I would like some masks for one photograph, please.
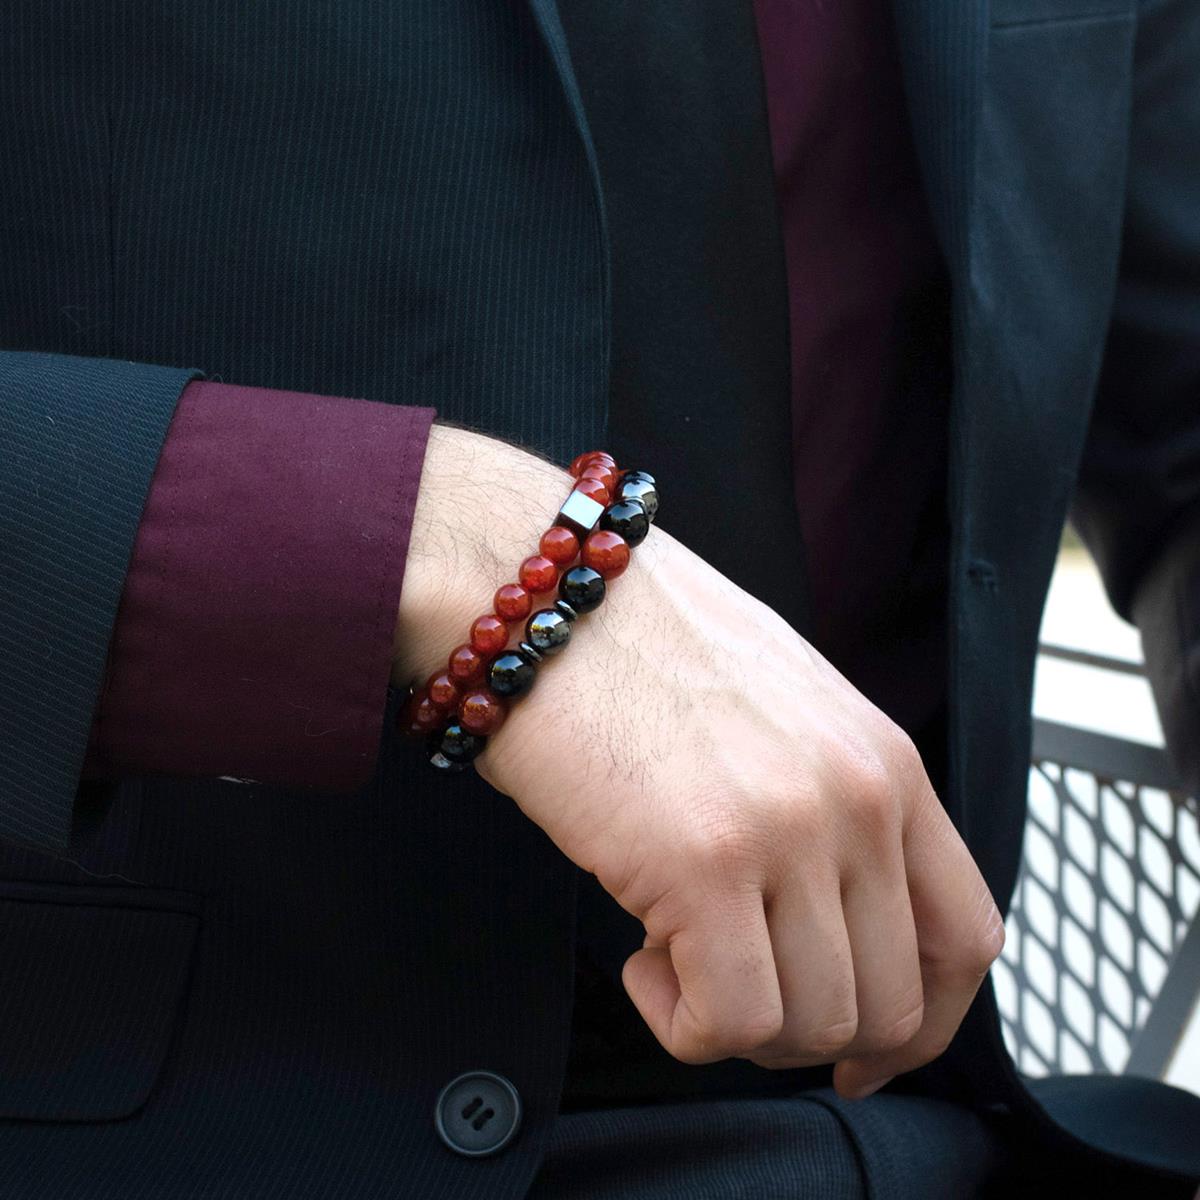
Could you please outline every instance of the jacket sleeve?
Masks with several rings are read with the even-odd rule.
[[[91,721],[130,552],[152,473],[179,394],[194,372],[131,363],[22,352],[0,352],[0,836],[40,847],[62,848],[84,834],[98,798],[92,788],[75,797]]]
[[[1111,329],[1072,519],[1098,562],[1115,609],[1140,627],[1147,665],[1169,748],[1188,788],[1200,794],[1200,67],[1200,10],[1192,0],[1156,0],[1143,6],[1137,36],[1127,202],[1121,266]]]
[[[432,410],[194,381],[198,372],[54,355],[2,353],[0,368],[0,837],[43,849],[60,850],[84,843],[107,806],[116,779],[128,774],[219,774],[332,791],[349,790],[368,777],[378,751],[395,617],[410,525]]]

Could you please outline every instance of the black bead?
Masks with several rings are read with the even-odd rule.
[[[560,581],[560,596],[579,613],[587,613],[598,607],[604,599],[606,589],[603,577],[595,570],[587,566],[579,565],[565,572]]]
[[[448,759],[439,751],[434,751],[431,755],[429,761],[431,766],[438,770],[449,773],[458,773],[468,770],[470,764],[455,762]]]
[[[646,510],[647,515],[653,522],[659,507],[659,497],[654,483],[646,478],[638,477],[626,477],[619,484],[616,493],[615,499],[622,501],[634,500],[642,503]]]
[[[455,766],[466,766],[485,748],[487,741],[486,737],[469,732],[455,721],[439,733],[435,733],[430,737],[429,746],[433,765],[442,769],[451,769]],[[443,766],[439,759],[444,759],[449,766]]]
[[[518,649],[530,658],[536,663],[543,661],[543,655],[526,641],[522,641],[518,643]]]
[[[575,621],[578,617],[578,612],[568,603],[564,600],[560,599],[555,601],[554,605],[555,609],[563,615],[569,621]]]
[[[571,630],[570,620],[555,608],[547,608],[534,613],[527,622],[525,631],[528,642],[539,652],[546,655],[558,653],[568,642]]]
[[[621,500],[608,507],[600,521],[600,528],[617,533],[632,547],[641,543],[649,533],[650,521],[646,508],[639,500]]]
[[[535,676],[535,666],[532,658],[519,650],[506,650],[492,661],[488,671],[489,686],[496,695],[504,697],[513,697],[523,694],[532,686]]]
[[[656,480],[651,474],[645,471],[636,469],[630,469],[622,473],[621,480],[640,480],[645,482],[652,486],[656,486]]]

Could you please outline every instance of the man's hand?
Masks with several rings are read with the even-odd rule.
[[[845,1096],[859,1096],[942,1053],[1003,943],[1003,923],[984,882],[935,795],[912,742],[776,615],[657,527],[637,550],[600,609],[576,622],[567,651],[543,664],[534,690],[517,703],[476,764],[483,777],[508,796],[647,929],[645,945],[626,962],[623,979],[631,998],[663,1047],[684,1063],[705,1063],[736,1055],[773,1069],[836,1062],[834,1085]],[[399,636],[402,676],[433,670],[548,525],[571,481],[564,473],[503,444],[455,431],[438,431],[450,479],[434,484],[437,460],[428,464],[414,540],[419,581],[405,585]],[[437,645],[415,614],[447,555],[484,576]],[[471,503],[470,478],[485,468],[516,493],[481,506]],[[478,510],[456,533],[432,492],[444,491]],[[452,583],[439,589],[444,611],[454,590]]]

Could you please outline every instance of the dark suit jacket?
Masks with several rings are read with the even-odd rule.
[[[385,732],[375,780],[355,796],[332,798],[214,780],[144,779],[81,790],[79,772],[132,537],[178,391],[196,371],[249,384],[421,404],[559,458],[606,441],[683,477],[740,462],[740,503],[793,531],[786,503],[786,313],[761,97],[748,6],[614,5],[597,14],[593,44],[658,65],[679,103],[639,144],[636,113],[613,125],[641,155],[597,146],[554,1],[221,0],[165,6],[140,0],[10,0],[0,59],[0,836],[0,1176],[5,1196],[520,1196],[534,1172],[556,1107],[570,1014],[575,869],[513,805],[476,782],[434,780]],[[1071,501],[1119,608],[1140,621],[1171,744],[1194,787],[1200,778],[1200,184],[1200,28],[1189,0],[895,0],[912,120],[950,283],[953,329],[948,808],[1001,900],[1012,890],[1022,829],[1038,619],[1062,522]],[[1175,1180],[1200,1178],[1186,1097],[1080,1083],[1031,1093],[1014,1076],[987,991],[928,1086],[1021,1113],[1052,1169],[1136,1163]],[[498,1070],[516,1083],[527,1107],[523,1132],[508,1152],[478,1162],[451,1154],[435,1139],[430,1108],[444,1082],[472,1066]],[[712,521],[702,487],[668,527],[802,625],[800,562],[748,554],[742,525]],[[676,424],[638,426],[637,388],[653,387]],[[658,156],[691,173],[693,204],[673,203]],[[660,313],[670,338],[636,337]]]

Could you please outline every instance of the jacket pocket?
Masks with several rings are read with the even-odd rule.
[[[159,889],[0,881],[0,1118],[69,1121],[110,1120],[128,1116],[145,1103],[161,1071],[182,1005],[199,928],[201,896]]]

